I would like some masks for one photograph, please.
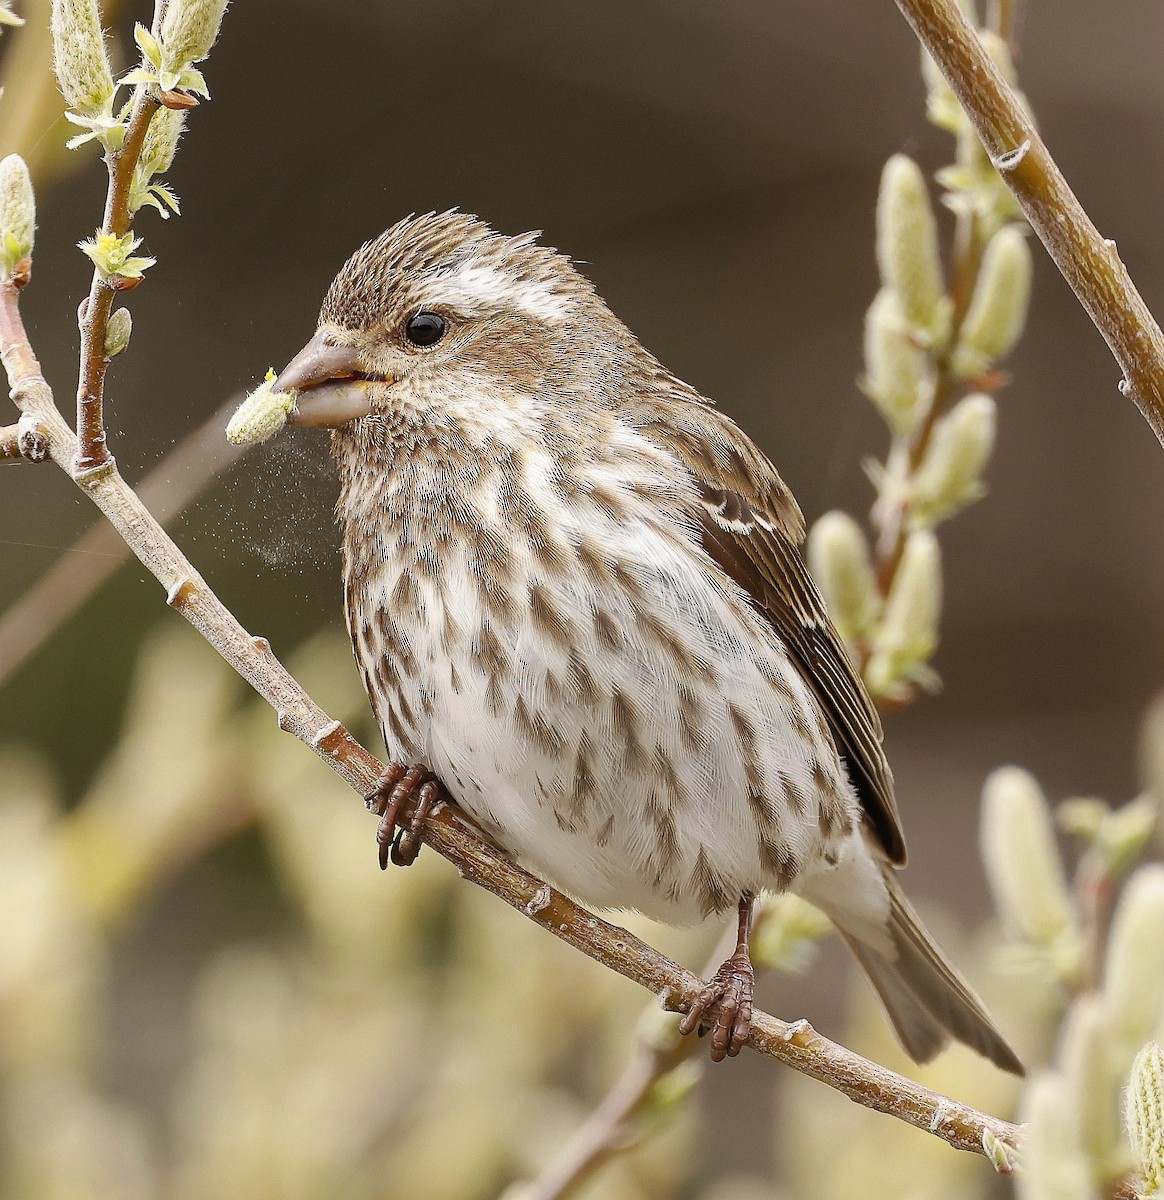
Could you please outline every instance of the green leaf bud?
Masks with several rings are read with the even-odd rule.
[[[994,400],[986,394],[974,394],[965,397],[945,416],[936,422],[922,463],[912,478],[910,519],[918,526],[931,526],[953,515],[985,494],[981,476],[993,450],[996,430],[997,412]]]
[[[823,595],[830,614],[843,638],[851,645],[870,631],[880,609],[880,597],[877,590],[867,541],[859,525],[845,512],[833,511],[823,515],[814,525],[808,537],[807,554],[810,570]]]
[[[907,437],[915,431],[932,396],[933,376],[928,356],[910,331],[897,292],[883,287],[866,313],[864,342],[865,376],[861,384],[865,391],[898,436]]]
[[[132,318],[129,310],[125,308],[119,308],[112,313],[107,326],[104,347],[104,355],[106,359],[112,359],[125,350],[129,343],[132,331]]]
[[[53,0],[51,21],[54,52],[54,68],[61,91],[70,109],[82,117],[104,116],[109,113],[114,92],[114,84],[104,39],[97,0]]]
[[[1092,1176],[1098,1183],[1116,1170],[1121,1136],[1119,1106],[1120,1088],[1129,1060],[1113,1053],[1110,1015],[1101,997],[1086,993],[1073,1003],[1066,1017],[1060,1041],[1060,1056],[1066,1092],[1074,1111],[1081,1144],[1089,1162]]]
[[[0,161],[0,260],[6,277],[10,277],[18,264],[32,254],[35,228],[35,199],[27,166],[19,155],[12,154]]]
[[[1134,1060],[1125,1097],[1125,1121],[1136,1166],[1143,1180],[1146,1197],[1158,1196],[1164,1188],[1164,1051],[1156,1041],[1149,1041],[1139,1052]]]
[[[237,445],[249,445],[264,442],[281,430],[294,408],[296,394],[292,392],[276,392],[271,389],[276,377],[273,370],[269,370],[263,383],[245,399],[235,412],[227,426],[226,435],[230,442]]]
[[[1077,923],[1054,833],[1050,809],[1034,777],[1017,767],[1003,767],[992,773],[984,786],[981,845],[987,876],[1004,929],[1011,937],[1040,947],[1049,947],[1062,940],[1077,941]]]
[[[1004,1174],[1010,1174],[1014,1172],[1019,1162],[1019,1155],[1017,1149],[997,1136],[989,1127],[983,1127],[981,1141],[985,1157],[989,1160],[997,1173]]]
[[[227,0],[170,0],[161,27],[160,38],[164,52],[164,63],[167,68],[178,71],[192,63],[200,61],[208,55],[217,38],[227,5]]]
[[[1141,867],[1130,876],[1113,918],[1105,962],[1104,993],[1111,1016],[1112,1036],[1126,1047],[1128,1055],[1158,1030],[1164,1010],[1164,865],[1154,864]]]
[[[130,233],[120,236],[98,230],[94,238],[78,243],[78,248],[90,258],[104,280],[111,281],[115,276],[124,279],[140,279],[146,269],[155,264],[156,260],[151,257],[132,255],[143,240]]]
[[[918,530],[909,534],[885,607],[881,624],[874,637],[872,654],[866,671],[867,681],[876,694],[887,697],[906,696],[908,684],[921,683],[925,686],[936,686],[936,677],[926,664],[936,648],[942,597],[940,553],[937,540],[930,530]]]
[[[1018,341],[1026,321],[1032,278],[1032,257],[1024,231],[1012,222],[998,230],[987,244],[970,305],[962,322],[952,360],[953,370],[964,378],[972,378],[1007,355]]]
[[[1080,1145],[1076,1114],[1059,1075],[1046,1072],[1032,1080],[1026,1088],[1021,1102],[1019,1118],[1025,1124],[1021,1152],[1021,1168],[1015,1177],[1019,1200],[1094,1200],[1090,1168]]]
[[[882,174],[876,213],[876,253],[883,285],[897,292],[907,324],[915,331],[932,341],[941,341],[950,307],[945,296],[936,224],[924,176],[917,164],[905,155],[897,154],[888,160]]]

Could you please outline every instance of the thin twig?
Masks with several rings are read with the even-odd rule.
[[[78,440],[77,471],[98,471],[112,461],[107,446],[103,409],[104,380],[109,363],[105,353],[106,332],[113,303],[118,287],[95,268],[88,297],[81,314],[81,365],[77,399],[77,422]],[[121,237],[129,231],[132,223],[129,200],[132,181],[150,123],[161,103],[153,88],[139,87],[121,149],[105,156],[110,176],[102,231]]]
[[[132,556],[128,546],[107,521],[99,520],[75,541],[27,591],[0,614],[0,687]],[[222,474],[250,448],[229,443],[221,433],[228,419],[243,397],[238,393],[208,417],[200,427],[184,437],[134,488],[142,501],[164,526],[183,512],[215,478]]]
[[[1012,89],[1006,83],[955,0],[896,0],[899,8],[942,71],[976,129],[989,156],[1071,288],[1107,342],[1124,374],[1119,390],[1132,399],[1164,446],[1164,337],[1118,256],[1115,243],[1102,237],[1073,194]]]
[[[166,589],[167,599],[277,712],[279,725],[309,746],[359,794],[369,793],[380,776],[383,764],[315,703],[273,655],[266,641],[249,635],[208,586],[109,461],[104,471],[76,471],[77,440],[60,414],[27,339],[18,308],[18,293],[11,283],[0,283],[0,351],[17,405],[42,429],[52,458],[100,508],[141,561]],[[654,993],[669,1010],[687,1010],[704,985],[701,980],[625,930],[591,914],[514,863],[477,833],[454,806],[440,805],[422,826],[424,842],[452,863],[465,878],[485,888],[571,946]],[[985,1131],[1012,1146],[1017,1144],[1019,1127],[949,1099],[821,1037],[805,1022],[790,1024],[757,1011],[748,1041],[753,1049],[833,1087],[856,1102],[929,1131],[956,1148],[981,1153]]]
[[[637,1034],[623,1072],[579,1129],[532,1180],[513,1190],[513,1200],[568,1200],[610,1159],[633,1148],[640,1141],[642,1119],[661,1081],[695,1054],[701,1043],[679,1034],[677,1023],[664,1031],[649,1022]],[[735,928],[726,930],[706,964],[703,975],[710,977],[735,945]],[[753,938],[770,917],[771,909],[760,905],[752,929]]]

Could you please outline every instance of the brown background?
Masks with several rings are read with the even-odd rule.
[[[859,464],[884,450],[887,435],[857,387],[862,315],[876,287],[870,231],[878,174],[887,155],[905,149],[931,170],[950,160],[949,139],[925,125],[915,43],[892,2],[534,2],[413,4],[237,2],[206,70],[214,100],[195,113],[172,175],[185,215],[164,225],[147,211],[138,224],[159,263],[133,298],[134,346],[111,370],[111,444],[126,475],[137,478],[230,394],[286,361],[311,331],[324,288],[347,254],[406,212],[462,206],[510,233],[535,228],[581,261],[613,308],[663,361],[722,405],[771,453],[811,520],[833,506],[863,514],[872,496]],[[946,690],[888,721],[888,742],[912,850],[911,891],[980,913],[986,909],[975,846],[979,786],[999,761],[1029,765],[1055,797],[1081,791],[1123,800],[1137,789],[1137,721],[1164,681],[1164,457],[1141,418],[1117,392],[1118,367],[1057,274],[1039,250],[1031,321],[1000,402],[1000,436],[987,499],[941,530],[947,595],[938,665]],[[1164,10],[1154,1],[1029,3],[1021,29],[1021,77],[1052,151],[1104,234],[1114,239],[1151,307],[1164,311],[1164,240],[1161,236]],[[177,525],[178,538],[239,617],[282,651],[340,615],[329,472],[317,438],[304,432],[256,452]],[[155,582],[128,568],[0,693],[0,736],[32,740],[53,754],[70,786],[79,790],[115,729],[135,646],[150,623],[169,620]],[[50,379],[67,398],[75,375],[75,306],[87,286],[86,262],[70,246],[93,231],[103,182],[94,163],[41,196],[39,246],[26,312]],[[52,470],[0,469],[0,604],[19,594],[92,519],[92,510]]]

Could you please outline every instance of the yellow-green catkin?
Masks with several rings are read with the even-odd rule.
[[[19,155],[12,154],[0,161],[0,262],[6,275],[10,276],[17,264],[31,255],[33,249],[35,226],[35,200],[27,165]]]
[[[208,55],[217,38],[227,5],[227,0],[169,0],[160,33],[167,66],[174,69],[202,60]]]
[[[876,213],[876,254],[883,285],[897,293],[907,324],[920,335],[932,341],[939,339],[948,308],[945,296],[936,224],[925,179],[919,167],[906,155],[896,154],[888,160],[882,174]]]
[[[264,442],[282,429],[295,406],[295,392],[276,392],[271,389],[275,378],[273,371],[269,371],[263,383],[242,402],[231,418],[226,430],[227,439],[235,445],[250,445]]]
[[[865,678],[876,695],[893,696],[911,682],[936,683],[936,676],[925,666],[937,645],[942,596],[940,551],[937,540],[930,530],[916,530],[908,535],[874,642]]]
[[[1156,1041],[1149,1041],[1139,1052],[1134,1061],[1125,1097],[1125,1122],[1136,1166],[1143,1180],[1145,1197],[1158,1197],[1164,1189],[1164,1051]]]
[[[172,164],[180,137],[184,127],[186,116],[185,111],[160,107],[153,115],[144,140],[139,164],[142,173],[148,176],[164,174]]]
[[[932,397],[933,375],[928,356],[911,333],[897,292],[889,287],[879,291],[866,314],[864,334],[865,375],[863,381],[864,389],[898,437],[908,437],[915,431]]]
[[[1062,863],[1055,841],[1050,809],[1036,781],[1028,772],[1016,767],[1003,767],[992,773],[985,784],[981,828],[982,852],[987,874],[1003,926],[1011,937],[1045,949],[1072,935],[1077,927]]]
[[[984,252],[971,303],[959,330],[958,343],[953,354],[953,368],[964,377],[971,378],[1007,355],[1018,341],[1026,321],[1032,279],[1032,260],[1027,238],[1019,227],[1013,223],[1004,226],[993,235]]]
[[[973,394],[963,398],[951,411],[936,423],[922,463],[912,478],[910,516],[916,526],[930,526],[953,515],[986,493],[981,477],[993,450],[996,435],[997,409],[994,400],[986,394]]]
[[[1140,867],[1128,879],[1112,922],[1104,972],[1104,993],[1111,1016],[1111,1038],[1123,1045],[1128,1055],[1156,1032],[1164,1014],[1164,865],[1153,864]]]
[[[807,554],[811,572],[821,590],[831,617],[844,639],[851,644],[865,637],[870,631],[880,609],[880,599],[876,586],[869,548],[863,531],[854,519],[842,511],[833,511],[823,515],[814,525],[808,537]]]
[[[1121,1142],[1120,1115],[1120,1088],[1130,1060],[1112,1053],[1110,1013],[1100,996],[1085,993],[1071,1005],[1062,1030],[1059,1055],[1066,1094],[1073,1109],[1081,1146],[1088,1160],[1093,1181],[1100,1182],[1118,1168]]]
[[[1025,1090],[1020,1107],[1019,1118],[1024,1124],[1021,1155],[1021,1169],[1015,1177],[1019,1200],[1094,1200],[1095,1195],[1088,1163],[1080,1144],[1076,1113],[1058,1073],[1047,1072],[1030,1081]]]
[[[97,0],[53,0],[51,21],[54,52],[54,68],[61,91],[70,109],[83,116],[97,116],[109,111],[114,91],[114,84],[102,28]]]

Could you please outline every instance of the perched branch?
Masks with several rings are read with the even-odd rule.
[[[99,470],[111,461],[106,442],[103,408],[104,381],[109,362],[106,350],[106,333],[116,292],[136,285],[140,278],[123,278],[117,275],[109,276],[96,266],[89,293],[81,314],[81,367],[77,399],[78,471]],[[140,87],[121,149],[107,152],[109,183],[102,232],[121,239],[128,233],[132,220],[129,204],[130,188],[150,123],[161,102],[151,88]]]
[[[17,288],[5,282],[0,285],[0,350],[18,407],[43,431],[51,457],[85,491],[167,592],[167,599],[277,712],[280,727],[301,739],[361,795],[370,791],[380,776],[383,765],[351,736],[341,723],[328,717],[275,658],[265,640],[249,635],[213,592],[110,463],[103,471],[76,469],[77,440],[58,411],[29,344],[19,313]],[[698,978],[623,929],[589,913],[511,861],[475,831],[457,809],[445,804],[432,813],[423,826],[423,840],[456,867],[463,877],[488,890],[563,941],[656,994],[667,1009],[687,1009],[704,986]],[[1019,1128],[949,1099],[825,1039],[804,1022],[790,1024],[757,1011],[748,1042],[753,1049],[833,1087],[856,1102],[929,1131],[956,1148],[984,1153],[984,1138],[1016,1146]]]
[[[1130,396],[1164,446],[1164,336],[1120,260],[1114,242],[1103,238],[1078,202],[1012,90],[1001,75],[955,0],[896,0],[900,9],[943,73],[977,131],[988,154],[1059,269],[1108,344],[1124,374],[1119,390]]]

